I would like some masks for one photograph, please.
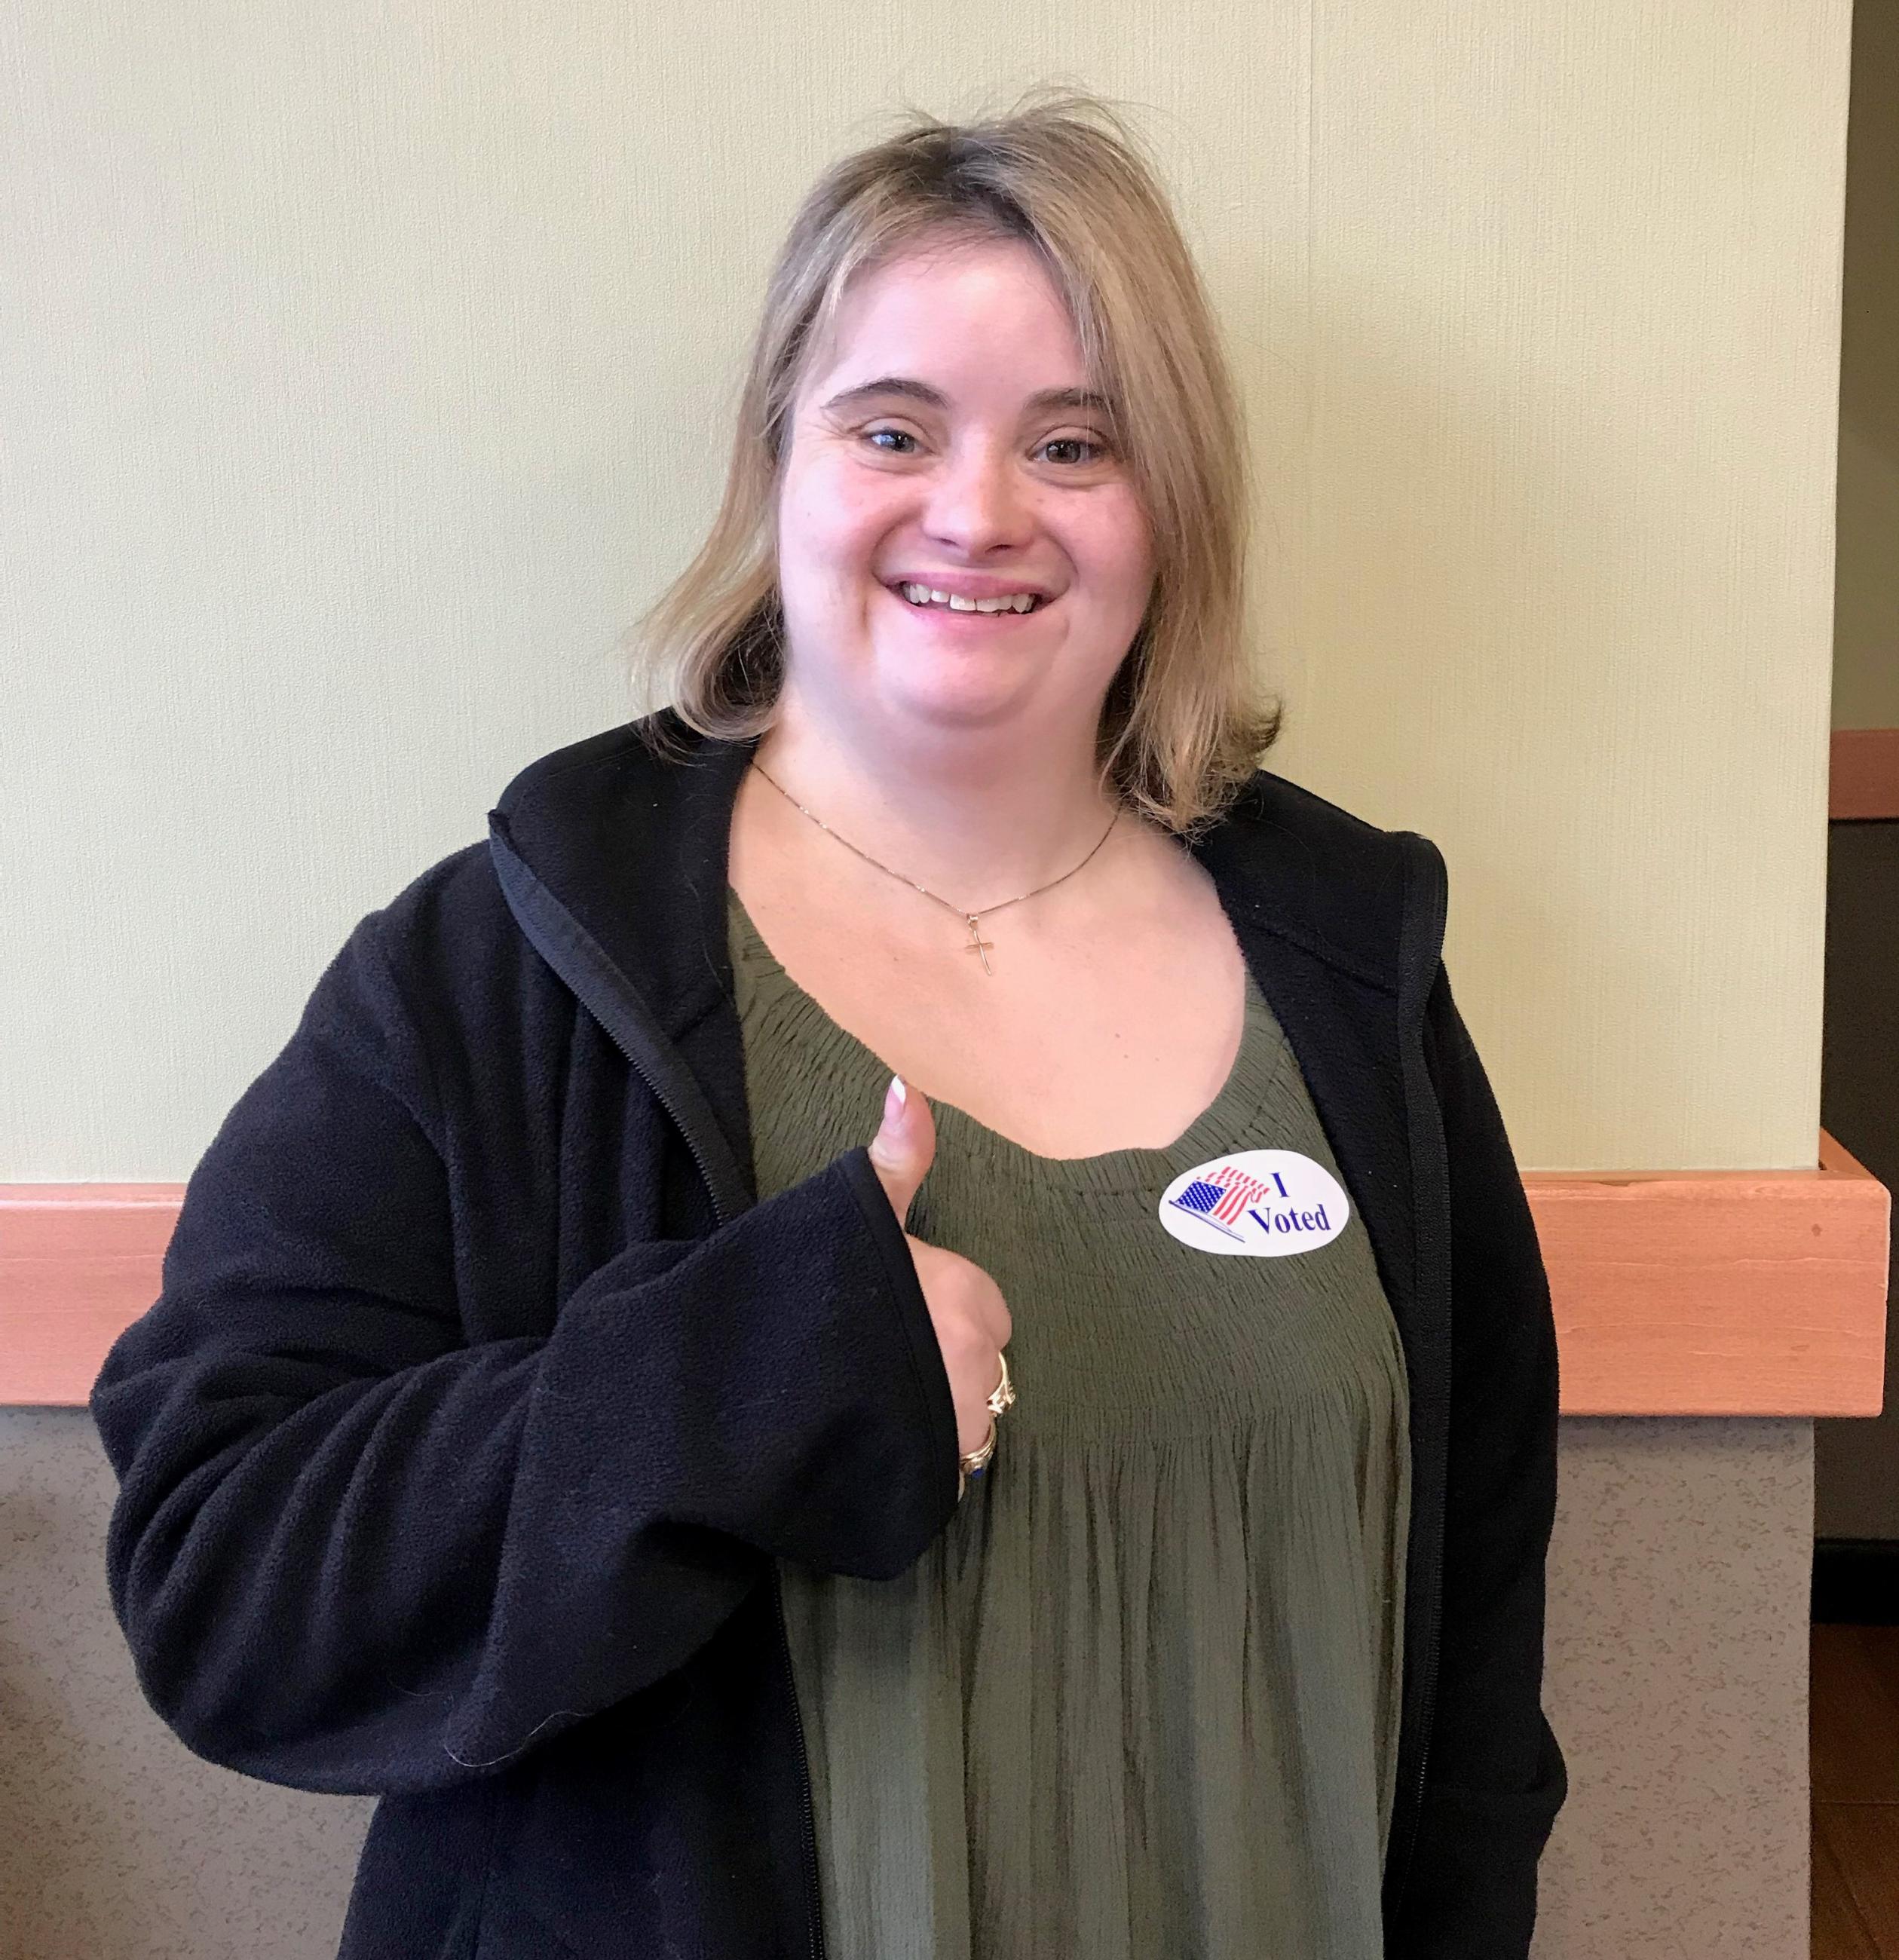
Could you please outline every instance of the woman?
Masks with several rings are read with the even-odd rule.
[[[343,1939],[345,1955],[1122,1956],[1522,1956],[1564,1765],[1539,1707],[1543,1567],[1554,1500],[1557,1361],[1542,1267],[1503,1129],[1442,969],[1442,861],[1252,766],[1274,730],[1245,679],[1242,426],[1197,275],[1151,174],[1112,115],[1061,96],[985,125],[915,126],[835,167],[805,200],[771,278],[723,509],[699,558],[644,625],[676,705],[542,759],[504,793],[488,840],[439,864],[351,935],[282,1054],[236,1106],[191,1180],[156,1305],[113,1348],[92,1403],[122,1487],[109,1547],[113,1599],[153,1704],[194,1750],[248,1774],[313,1790],[380,1792]]]

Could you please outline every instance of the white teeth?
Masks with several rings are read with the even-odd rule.
[[[1029,593],[1007,595],[991,600],[972,600],[913,584],[905,584],[900,588],[907,601],[915,605],[935,604],[958,611],[992,613],[1004,610],[1025,612],[1031,609],[1035,603],[1035,595]]]

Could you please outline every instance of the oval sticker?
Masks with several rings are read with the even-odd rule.
[[[1170,1235],[1186,1245],[1210,1252],[1245,1256],[1287,1256],[1311,1251],[1330,1242],[1343,1230],[1350,1214],[1346,1195],[1338,1181],[1319,1163],[1296,1152],[1264,1148],[1226,1154],[1181,1174],[1166,1187],[1159,1205],[1159,1217]]]

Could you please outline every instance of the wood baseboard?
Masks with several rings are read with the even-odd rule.
[[[1887,1191],[1824,1132],[1816,1169],[1780,1171],[1530,1173],[1524,1179],[1549,1274],[1560,1341],[1563,1409],[1567,1414],[1861,1416],[1878,1414],[1883,1392],[1890,1202]],[[181,1185],[0,1185],[0,1405],[83,1405],[111,1342],[158,1297],[161,1262],[184,1192]]]
[[[183,1184],[0,1185],[0,1405],[83,1405],[111,1343],[156,1300],[161,1289],[161,1266],[184,1195]]]

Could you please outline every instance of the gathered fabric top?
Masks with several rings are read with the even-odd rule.
[[[1093,1960],[1381,1960],[1380,1878],[1395,1790],[1410,1484],[1408,1388],[1402,1348],[1356,1207],[1326,1241],[1281,1256],[1224,1256],[1171,1234],[1160,1219],[1163,1195],[1185,1172],[1236,1151],[1290,1150],[1343,1182],[1285,1035],[1250,972],[1239,1054],[1214,1099],[1172,1144],[1067,1160],[1039,1156],[932,1096],[938,1149],[907,1221],[915,1235],[972,1258],[997,1280],[1012,1312],[1009,1363],[1019,1400],[998,1421],[996,1455],[921,1559],[893,1581],[865,1581],[779,1564],[811,1774],[829,1960],[1018,1960],[1023,1954],[1085,1953]],[[730,891],[728,920],[759,1198],[801,1181],[875,1133],[891,1069],[791,980]]]

